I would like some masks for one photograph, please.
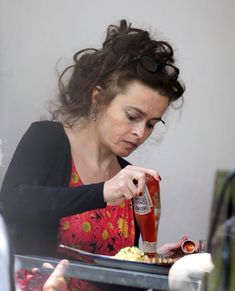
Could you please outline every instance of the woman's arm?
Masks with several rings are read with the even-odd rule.
[[[48,219],[56,221],[60,218],[71,215],[98,208],[104,208],[106,205],[103,198],[103,183],[87,185],[72,188],[66,187],[52,187],[32,185],[21,185],[10,188],[6,194],[2,197],[2,201],[5,211],[7,217],[16,219],[25,220],[31,219],[40,223],[44,220],[48,222]]]
[[[49,218],[55,221],[62,217],[78,213],[97,208],[102,208],[106,206],[103,196],[103,187],[104,183],[100,183],[81,186],[73,188],[68,187],[71,171],[71,159],[70,146],[67,137],[61,124],[47,121],[33,123],[29,128],[21,140],[14,154],[4,179],[1,191],[1,198],[7,217],[11,219],[21,219],[38,221],[39,223]]]

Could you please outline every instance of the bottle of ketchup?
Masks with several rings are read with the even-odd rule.
[[[159,182],[149,175],[146,175],[146,185],[144,190],[142,194],[133,198],[135,215],[140,231],[143,243],[143,250],[150,260],[150,261],[156,257],[157,251],[158,229],[159,222],[161,210],[160,195],[160,191]]]

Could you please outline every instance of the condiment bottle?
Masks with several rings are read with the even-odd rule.
[[[140,231],[143,243],[143,250],[146,255],[150,258],[155,258],[157,253],[158,229],[159,222],[161,210],[160,195],[160,191],[159,182],[149,175],[146,175],[146,185],[144,190],[142,194],[133,198],[135,215]]]

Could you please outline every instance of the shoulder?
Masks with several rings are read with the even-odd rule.
[[[29,128],[26,132],[25,136],[30,136],[30,138],[34,137],[37,140],[43,139],[42,141],[46,142],[49,139],[52,143],[53,141],[58,142],[59,140],[64,141],[68,140],[64,130],[64,129],[61,123],[52,121],[44,120],[46,121],[37,121],[32,123]]]
[[[29,130],[33,130],[39,132],[45,133],[46,132],[54,132],[58,134],[59,133],[63,134],[64,130],[62,125],[61,123],[47,120],[43,121],[39,121],[33,122],[29,128]]]
[[[26,152],[26,151],[30,151],[33,153],[37,152],[42,153],[49,150],[52,154],[55,153],[67,151],[70,147],[68,139],[63,127],[61,123],[50,121],[36,121],[38,122],[33,122],[25,133],[20,142],[18,146],[18,150]]]

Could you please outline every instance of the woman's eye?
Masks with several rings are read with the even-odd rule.
[[[154,128],[155,124],[148,123],[146,124],[147,128],[152,129]]]
[[[138,119],[139,118],[126,112],[126,113],[127,118],[131,121],[134,121]]]

